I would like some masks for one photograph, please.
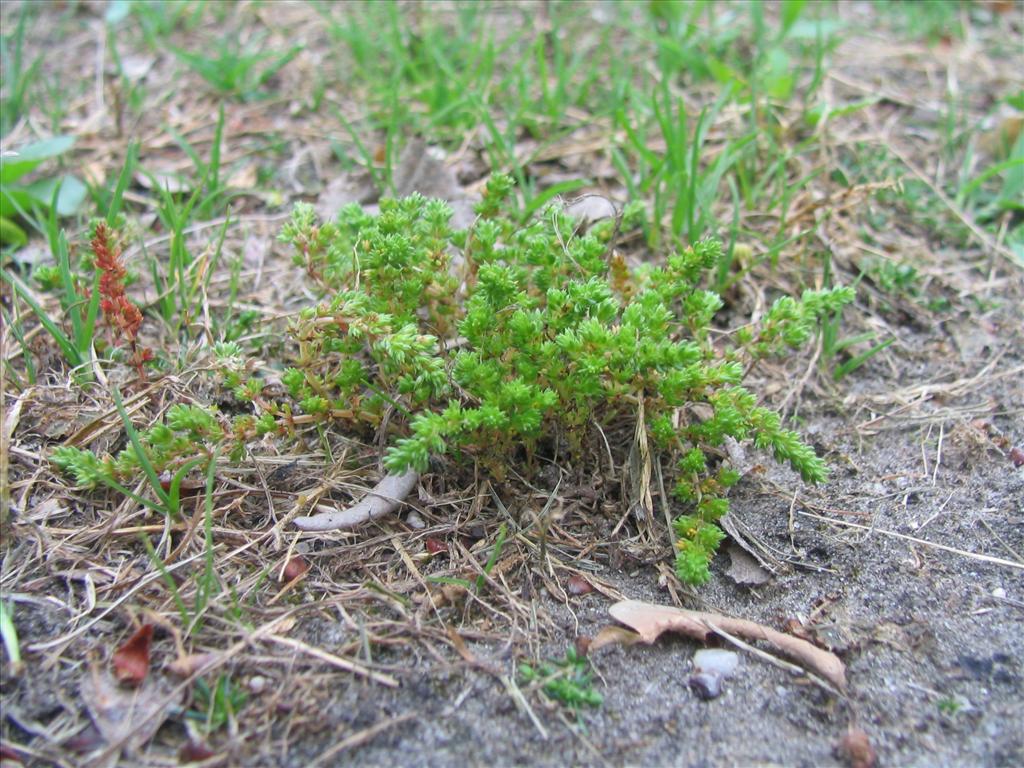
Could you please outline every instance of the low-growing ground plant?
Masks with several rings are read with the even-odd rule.
[[[526,684],[538,684],[547,697],[577,711],[584,706],[599,707],[603,704],[603,697],[594,687],[588,658],[578,653],[575,648],[569,647],[563,659],[550,662],[541,662],[538,666],[522,664],[519,669],[521,681]]]
[[[758,321],[726,334],[711,334],[711,324],[724,301],[700,285],[721,260],[721,244],[706,239],[669,256],[665,265],[631,268],[615,252],[611,238],[617,226],[635,226],[641,211],[631,207],[621,222],[605,221],[585,233],[559,206],[549,206],[522,225],[510,206],[512,180],[499,174],[488,183],[473,226],[453,231],[449,204],[417,196],[382,201],[379,216],[349,205],[331,222],[319,222],[310,206],[299,204],[280,237],[295,248],[295,258],[326,297],[301,313],[289,328],[293,358],[281,377],[289,397],[265,397],[263,381],[247,372],[238,345],[224,342],[215,348],[219,381],[252,410],[229,422],[212,408],[180,405],[118,456],[100,459],[78,449],[62,448],[53,458],[83,484],[115,486],[141,466],[173,475],[195,457],[195,445],[241,458],[249,441],[269,433],[287,439],[306,429],[340,425],[357,433],[385,429],[390,442],[382,461],[391,472],[426,471],[441,456],[458,463],[475,462],[500,480],[514,464],[534,470],[539,456],[562,457],[577,463],[609,453],[617,466],[628,459],[607,445],[606,432],[624,429],[642,443],[648,468],[651,454],[675,464],[674,496],[685,510],[673,522],[677,574],[689,584],[708,580],[708,565],[724,535],[715,523],[728,511],[727,491],[740,477],[723,459],[725,439],[751,440],[813,483],[826,479],[825,463],[742,383],[747,372],[759,360],[803,345],[854,296],[849,287],[804,292],[800,300],[781,296]]]
[[[741,383],[752,364],[808,342],[820,321],[835,314],[854,297],[850,287],[805,292],[801,298],[780,297],[759,320],[724,336],[711,335],[711,322],[724,303],[716,293],[700,288],[706,275],[721,259],[721,244],[707,239],[670,256],[664,266],[631,268],[613,252],[611,220],[581,235],[578,223],[554,205],[521,226],[506,207],[512,183],[498,175],[488,183],[475,225],[463,231],[452,231],[448,204],[415,196],[382,202],[378,217],[350,205],[333,222],[319,223],[310,207],[300,205],[280,236],[296,248],[296,260],[330,297],[302,313],[291,329],[298,355],[282,379],[298,412],[322,424],[341,421],[353,428],[386,424],[393,436],[383,462],[392,472],[427,471],[434,456],[476,461],[500,478],[512,461],[530,463],[538,454],[565,455],[576,461],[601,455],[601,432],[642,421],[642,441],[676,465],[675,496],[687,512],[674,520],[677,574],[691,584],[709,579],[708,564],[724,534],[714,523],[728,511],[727,490],[739,477],[721,458],[725,438],[750,439],[813,483],[826,479],[824,461]],[[260,427],[281,429],[287,403],[263,410]],[[635,225],[633,208],[622,225]]]

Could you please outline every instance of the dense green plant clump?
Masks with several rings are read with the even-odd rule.
[[[176,469],[199,445],[240,459],[252,440],[271,434],[290,439],[302,428],[342,423],[350,430],[385,430],[392,438],[383,461],[390,471],[426,470],[433,456],[472,457],[497,477],[518,457],[563,450],[581,461],[596,444],[597,432],[643,420],[643,443],[676,464],[674,495],[687,512],[674,521],[677,573],[685,582],[702,583],[709,578],[708,564],[724,535],[715,523],[728,511],[727,490],[739,477],[722,459],[725,439],[750,439],[814,483],[826,478],[824,462],[741,384],[746,371],[759,359],[798,347],[813,337],[820,319],[834,316],[854,295],[849,287],[805,292],[801,299],[779,298],[758,322],[711,339],[710,324],[723,303],[718,294],[701,288],[705,274],[723,259],[719,243],[706,239],[668,257],[664,266],[631,269],[611,246],[614,232],[636,226],[643,209],[629,206],[620,221],[601,221],[586,231],[559,206],[550,206],[525,222],[510,210],[511,180],[497,175],[488,182],[475,222],[465,230],[452,230],[449,204],[415,195],[399,200],[382,199],[377,216],[351,204],[332,222],[319,222],[310,206],[298,204],[280,239],[295,247],[295,260],[320,287],[326,300],[301,312],[288,329],[293,357],[281,378],[288,397],[271,398],[235,342],[222,342],[213,349],[216,377],[249,411],[229,422],[213,410],[177,405],[131,449],[104,460],[74,448],[59,449],[53,459],[85,486],[125,476],[138,467],[140,449],[157,472]]]
[[[520,445],[530,457],[541,443],[566,446],[580,457],[599,426],[644,414],[646,431],[661,454],[676,457],[678,472],[675,495],[690,511],[675,521],[678,575],[696,584],[708,580],[708,563],[723,535],[714,523],[729,509],[724,493],[739,477],[717,458],[725,438],[750,439],[814,483],[824,480],[827,469],[814,452],[740,384],[751,362],[802,345],[813,336],[819,318],[838,311],[854,297],[849,288],[805,292],[801,300],[781,297],[757,324],[742,328],[724,345],[712,343],[708,329],[723,300],[700,286],[704,275],[722,259],[720,244],[707,239],[669,257],[663,267],[630,270],[609,248],[614,222],[605,222],[580,235],[578,222],[554,205],[522,225],[505,209],[512,182],[498,175],[487,186],[476,222],[466,230],[452,231],[448,204],[418,196],[382,201],[377,217],[350,205],[332,222],[319,224],[309,206],[299,205],[280,238],[296,246],[296,259],[332,297],[304,313],[291,330],[300,352],[282,379],[302,411],[320,418],[379,424],[386,418],[400,435],[388,448],[384,463],[391,471],[426,470],[431,456],[468,453],[499,474]],[[638,211],[627,210],[625,227]]]

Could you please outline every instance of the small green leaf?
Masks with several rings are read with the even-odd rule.
[[[25,244],[28,239],[27,235],[23,229],[10,219],[5,216],[0,216],[0,244],[7,245],[12,245],[19,247]]]
[[[77,178],[68,174],[59,178],[41,180],[24,188],[24,190],[46,209],[49,209],[55,191],[59,184],[59,191],[56,203],[56,211],[59,216],[69,216],[77,212],[87,195],[87,186]]]
[[[881,100],[881,96],[873,96],[844,105],[828,108],[825,103],[820,103],[805,113],[804,120],[809,126],[816,127],[827,114],[828,120],[849,115],[874,105]]]
[[[591,182],[586,179],[579,179],[577,180],[570,180],[557,183],[548,188],[533,198],[527,205],[523,215],[524,219],[528,218],[535,212],[540,209],[551,200],[559,195],[575,191],[587,186]]]
[[[33,170],[46,160],[61,155],[74,145],[76,139],[72,136],[59,136],[23,147],[10,154],[5,154],[0,160],[0,184],[10,184]]]

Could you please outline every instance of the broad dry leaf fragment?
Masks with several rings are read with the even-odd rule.
[[[584,577],[575,573],[567,579],[566,590],[569,594],[576,596],[586,595],[594,590],[593,585]]]
[[[592,639],[588,645],[588,653],[594,652],[605,646],[614,645],[630,646],[641,642],[645,642],[641,636],[634,632],[618,626],[610,626],[604,628]]]
[[[851,725],[848,730],[840,740],[834,750],[835,755],[851,768],[874,768],[877,764],[877,755],[866,732],[862,728]]]
[[[145,679],[148,673],[150,665],[150,649],[154,628],[152,624],[144,624],[114,653],[113,660],[114,674],[120,682],[134,686],[140,685]]]
[[[283,568],[280,581],[288,583],[306,574],[309,570],[310,566],[307,560],[301,556],[296,555],[290,558]]]
[[[376,196],[376,190],[371,177],[367,174],[357,176],[343,173],[331,179],[326,186],[320,193],[315,204],[315,210],[325,222],[333,220],[338,216],[340,210],[349,204],[354,203],[362,205],[372,202]]]
[[[94,724],[107,743],[112,746],[119,745],[135,751],[148,742],[165,721],[174,702],[167,696],[167,691],[152,682],[133,689],[122,689],[110,674],[98,670],[94,670],[84,676],[80,685],[80,695]]]
[[[810,643],[748,620],[734,618],[706,612],[694,611],[630,600],[614,604],[610,610],[612,617],[635,630],[641,642],[651,644],[666,631],[674,631],[702,641],[715,632],[713,627],[719,627],[722,631],[750,640],[760,640],[770,643],[783,653],[822,677],[841,691],[846,687],[845,666],[834,654],[816,647]]]
[[[422,139],[412,139],[401,153],[393,171],[393,181],[395,197],[404,197],[415,192],[429,198],[438,198],[448,202],[453,212],[451,223],[453,229],[464,229],[475,221],[473,202],[459,185],[454,170],[446,164],[443,149],[429,146]]]
[[[595,194],[588,194],[574,200],[566,206],[566,213],[586,225],[605,219],[614,218],[619,214],[613,202],[604,196]]]

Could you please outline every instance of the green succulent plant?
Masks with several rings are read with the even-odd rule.
[[[723,257],[719,242],[705,239],[669,256],[664,265],[630,268],[610,247],[613,232],[638,225],[643,210],[630,205],[619,222],[602,221],[586,232],[560,207],[552,204],[523,222],[509,204],[513,184],[507,176],[492,177],[470,228],[453,230],[449,204],[417,195],[381,201],[379,214],[371,215],[355,204],[344,208],[333,222],[320,222],[309,205],[299,204],[279,237],[295,248],[295,260],[319,285],[325,298],[302,312],[288,329],[292,357],[281,378],[288,397],[265,398],[261,380],[247,372],[238,344],[222,343],[213,351],[220,384],[254,410],[227,423],[212,408],[172,406],[164,421],[139,436],[141,449],[156,472],[181,466],[198,445],[239,459],[251,439],[272,433],[290,439],[302,425],[386,429],[391,438],[383,462],[391,472],[426,471],[433,457],[472,458],[497,476],[524,455],[527,460],[554,445],[580,461],[597,445],[597,434],[626,424],[658,461],[674,462],[674,496],[684,512],[674,520],[677,574],[689,584],[708,581],[708,566],[724,535],[716,523],[728,510],[727,492],[740,476],[723,458],[725,439],[750,440],[815,484],[828,476],[824,461],[741,383],[755,361],[799,347],[812,339],[822,318],[833,318],[854,296],[851,288],[835,288],[779,298],[759,321],[730,334],[711,336],[712,322],[724,303],[719,295],[700,286]],[[141,454],[135,447],[103,460],[79,448],[59,448],[52,459],[85,486],[108,485],[138,469]]]

